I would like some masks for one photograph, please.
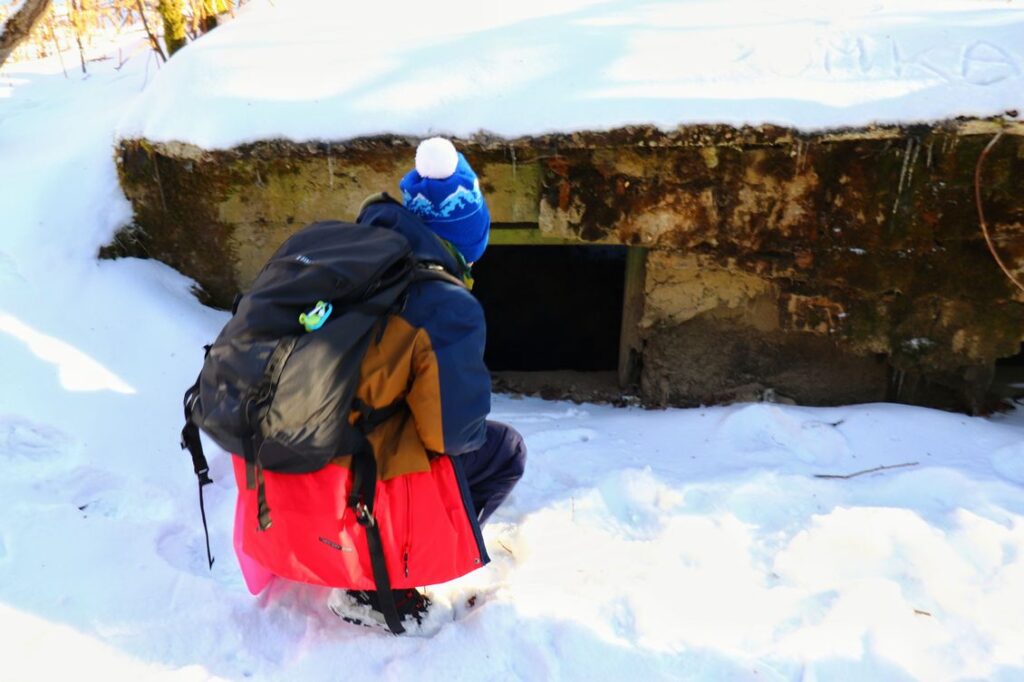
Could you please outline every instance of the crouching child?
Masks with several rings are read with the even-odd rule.
[[[258,275],[251,289],[236,302],[231,319],[209,350],[199,379],[186,395],[185,445],[191,450],[201,489],[209,479],[198,436],[199,427],[230,452],[239,492],[234,545],[251,591],[260,592],[271,576],[335,588],[328,605],[341,617],[367,625],[382,625],[397,634],[422,621],[431,604],[418,587],[445,582],[481,567],[489,561],[480,530],[523,475],[527,450],[520,435],[508,425],[490,421],[490,376],[483,359],[486,333],[483,311],[471,292],[470,269],[487,248],[491,220],[474,171],[448,140],[433,137],[418,146],[415,167],[401,181],[402,202],[382,193],[366,200],[355,223],[318,222],[289,237]]]

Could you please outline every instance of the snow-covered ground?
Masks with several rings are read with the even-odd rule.
[[[208,572],[190,462],[177,446],[182,392],[198,371],[202,349],[224,322],[226,314],[201,307],[189,293],[189,280],[155,261],[96,261],[96,251],[131,214],[117,185],[111,147],[120,115],[153,80],[156,65],[142,53],[118,72],[111,61],[90,64],[90,76],[65,78],[53,62],[9,65],[0,77],[0,680],[305,680],[367,679],[524,680],[1022,680],[1024,668],[1024,412],[981,419],[890,404],[817,409],[761,404],[654,412],[496,396],[494,416],[522,430],[531,451],[527,474],[485,533],[494,562],[460,581],[430,588],[438,605],[453,604],[457,616],[431,638],[395,638],[339,622],[326,608],[326,589],[281,583],[256,600],[248,595],[232,558],[230,540],[234,492],[225,454],[212,456],[214,483],[207,496],[216,566]],[[914,463],[846,480],[815,477]],[[226,64],[244,63],[247,57],[224,51]],[[475,593],[479,605],[467,612],[463,605]]]
[[[1010,109],[1024,115],[1024,5],[1018,0],[588,0],[520,0],[482,5],[474,0],[445,0],[382,11],[378,3],[341,3],[336,0],[252,1],[235,21],[179,54],[122,125],[121,136],[196,143],[208,149],[268,138],[337,140],[383,132],[421,136],[438,132],[465,137],[482,130],[508,137],[566,130],[602,130],[628,124],[653,124],[670,130],[683,123],[773,123],[815,129],[1003,114]]]

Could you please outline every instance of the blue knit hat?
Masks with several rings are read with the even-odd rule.
[[[481,257],[488,244],[490,221],[490,214],[479,187],[478,178],[462,154],[456,151],[454,145],[447,139],[436,137],[421,141],[416,154],[416,168],[405,175],[399,184],[406,208],[420,217],[436,234],[456,247],[467,262],[473,263]]]

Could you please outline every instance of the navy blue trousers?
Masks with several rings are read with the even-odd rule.
[[[477,450],[456,456],[466,478],[480,525],[484,523],[508,496],[524,472],[526,457],[526,447],[521,435],[510,426],[495,421],[486,421],[486,440],[483,446]]]

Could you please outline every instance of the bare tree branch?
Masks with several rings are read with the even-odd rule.
[[[861,471],[849,474],[815,474],[815,478],[830,479],[851,479],[858,476],[885,470],[900,468],[915,466],[919,464],[917,461],[893,465],[884,465]]]
[[[52,41],[59,58],[63,73],[65,78],[69,78],[64,61],[61,47],[57,37],[52,13],[49,13],[47,19],[47,27]]]
[[[52,0],[25,0],[21,7],[0,28],[0,67],[4,63],[17,46],[29,36],[35,26],[49,7]]]
[[[990,253],[1002,271],[1018,289],[1024,292],[1024,285],[1014,275],[999,255],[991,238],[984,215],[981,190],[982,167],[988,154],[1002,136],[1004,132],[1000,131],[988,143],[981,153],[976,164],[974,179],[976,207],[978,213],[980,226]]]
[[[136,2],[139,14],[142,20],[143,25],[154,51],[158,54],[162,62],[166,62],[167,58],[162,49],[157,38],[151,30],[145,15],[145,11],[141,0],[136,0]]]

